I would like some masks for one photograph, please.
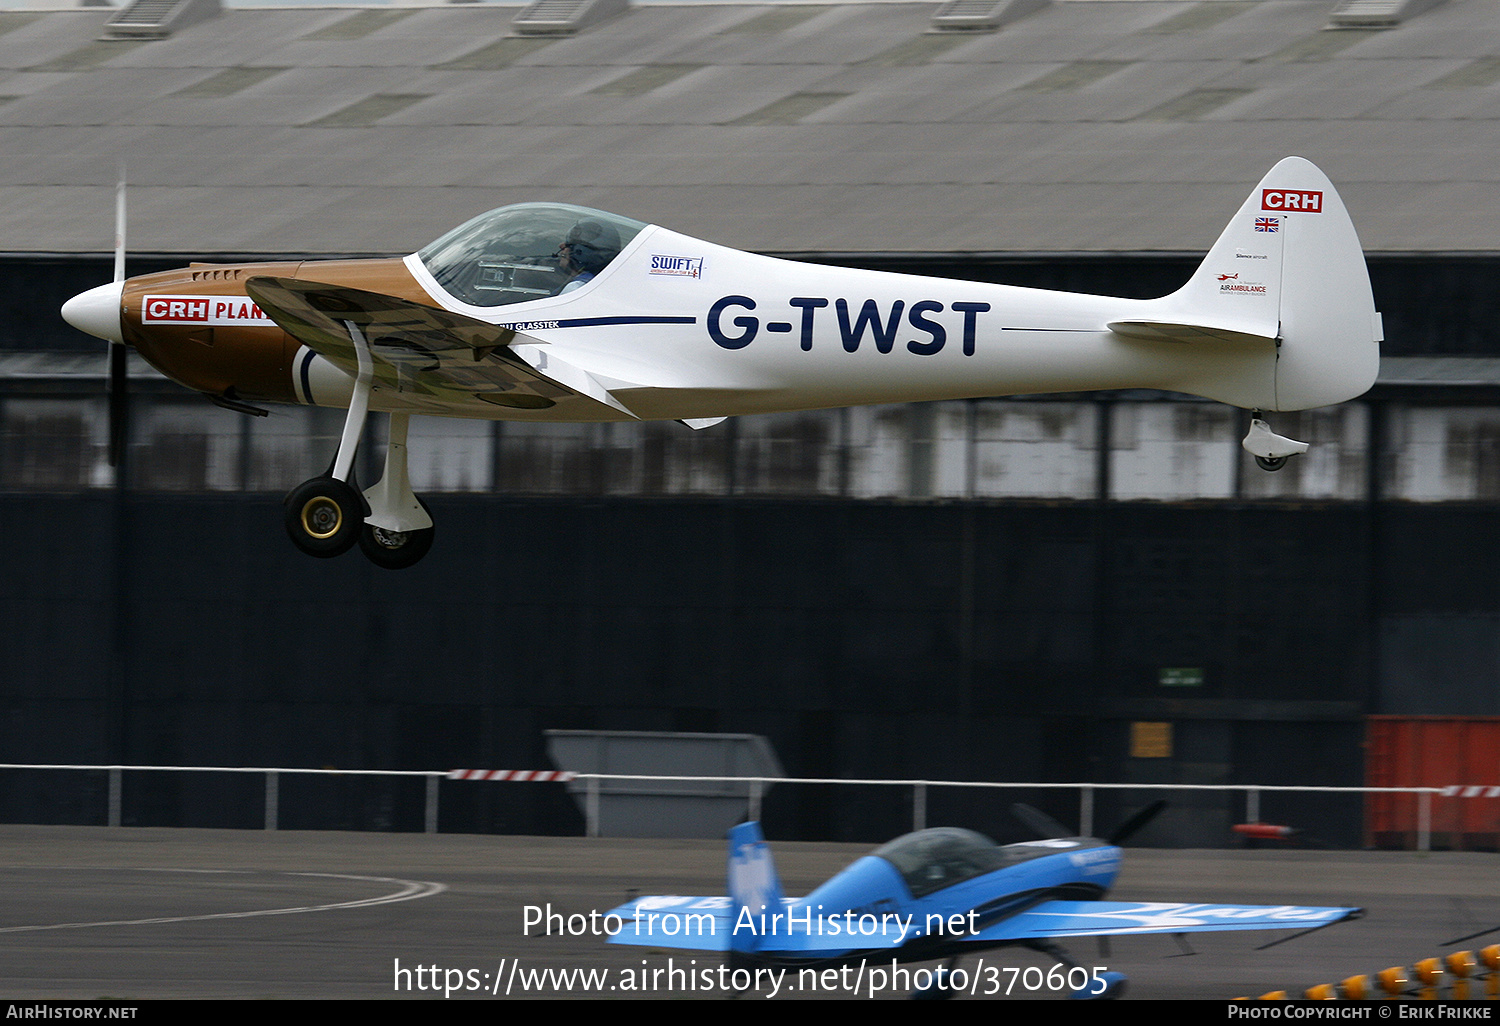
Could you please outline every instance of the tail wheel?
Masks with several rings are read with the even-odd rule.
[[[331,477],[311,479],[296,488],[286,497],[284,519],[288,535],[296,546],[307,554],[321,558],[331,558],[347,552],[360,538],[365,510],[363,497],[351,485]]]
[[[359,546],[369,560],[382,568],[395,570],[408,568],[422,559],[430,549],[434,538],[435,528],[403,532],[388,531],[365,523],[359,535]],[[424,502],[418,501],[430,517],[431,513]]]

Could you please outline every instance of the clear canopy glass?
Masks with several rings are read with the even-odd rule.
[[[553,203],[528,203],[502,207],[476,217],[423,248],[417,254],[427,269],[450,295],[473,306],[496,307],[554,296],[599,274],[646,225],[635,220],[579,206]]]
[[[976,832],[958,828],[934,828],[898,837],[872,853],[892,863],[901,873],[914,897],[920,897],[971,878],[1003,868],[1011,861],[1004,849],[999,848],[988,838]]]

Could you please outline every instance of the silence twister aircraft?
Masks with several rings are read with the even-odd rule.
[[[1251,193],[1184,288],[1157,300],[1131,300],[805,264],[736,251],[623,217],[563,204],[520,204],[485,213],[403,259],[306,261],[189,267],[123,280],[123,242],[117,241],[115,281],[72,297],[61,310],[69,324],[111,342],[112,426],[123,416],[124,346],[131,346],[163,374],[229,408],[264,416],[256,401],[348,408],[341,442],[327,474],[301,484],[286,497],[285,524],[296,546],[313,556],[337,556],[358,543],[373,562],[392,569],[411,566],[431,547],[433,520],[410,486],[405,444],[410,415],[549,421],[675,420],[704,429],[730,416],[868,404],[1145,387],[1194,394],[1257,412],[1243,445],[1269,470],[1308,446],[1272,433],[1258,411],[1291,411],[1336,404],[1362,395],[1376,380],[1382,332],[1356,232],[1332,184],[1314,164],[1292,156],[1278,163]],[[389,441],[382,480],[362,493],[352,484],[354,453],[370,410],[389,413]]]
[[[1127,980],[1121,972],[1077,963],[1058,943],[1068,938],[1254,930],[1297,930],[1296,936],[1363,915],[1362,908],[1104,901],[1119,872],[1123,854],[1120,846],[1166,804],[1160,801],[1141,810],[1105,840],[1075,835],[1038,810],[1017,805],[1013,809],[1044,838],[1004,846],[968,829],[934,828],[903,835],[857,860],[802,898],[786,898],[758,822],[740,823],[728,833],[727,896],[642,896],[605,913],[609,943],[727,954],[726,972],[718,976],[743,990],[765,986],[813,993],[864,980],[869,994],[911,987],[914,997],[941,999],[961,994],[1031,996],[1050,991],[1084,999],[1122,997]],[[963,957],[1015,946],[1050,956],[1056,963],[1051,970],[1008,968],[981,960],[961,970]],[[902,970],[900,963],[941,960],[946,964],[935,970]],[[713,972],[692,964],[693,979],[710,980]]]

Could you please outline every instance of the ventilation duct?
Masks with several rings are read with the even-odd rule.
[[[1335,8],[1326,27],[1331,29],[1390,28],[1439,4],[1444,0],[1343,0]]]
[[[217,17],[222,11],[220,0],[134,0],[106,22],[105,38],[162,38],[197,23]]]
[[[511,23],[512,30],[519,35],[572,35],[588,26],[619,15],[630,9],[629,0],[535,0],[517,15]]]
[[[939,7],[930,20],[930,31],[961,31],[982,32],[995,31],[1003,25],[1035,12],[1048,5],[1051,0],[948,0]]]

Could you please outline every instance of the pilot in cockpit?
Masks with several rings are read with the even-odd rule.
[[[559,290],[559,295],[575,290],[594,278],[620,251],[619,233],[610,225],[586,218],[575,223],[558,249],[558,270],[570,280]]]

